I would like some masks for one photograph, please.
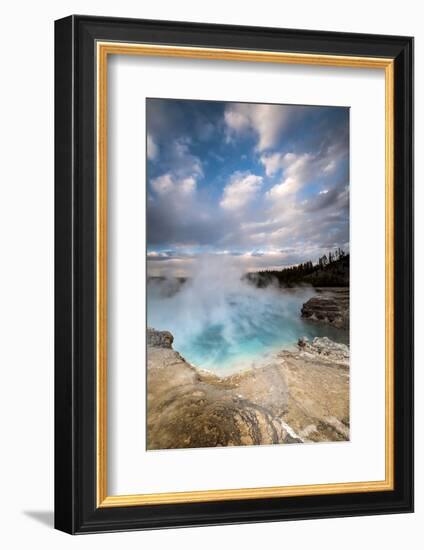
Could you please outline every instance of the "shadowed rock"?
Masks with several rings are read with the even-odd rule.
[[[166,348],[172,348],[172,344],[174,339],[172,334],[167,331],[157,331],[153,329],[147,328],[147,346],[153,347]]]
[[[347,289],[326,289],[325,291],[321,290],[322,294],[313,297],[303,304],[301,311],[301,316],[306,319],[324,322],[341,329],[347,329],[349,325],[349,293]]]

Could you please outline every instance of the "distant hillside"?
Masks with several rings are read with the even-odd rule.
[[[303,284],[307,284],[317,287],[349,287],[349,255],[340,249],[323,256],[319,260],[315,265],[311,260],[293,267],[277,270],[267,270],[249,273],[245,276],[250,282],[259,288],[263,288],[271,284],[278,283],[280,287],[291,287]]]

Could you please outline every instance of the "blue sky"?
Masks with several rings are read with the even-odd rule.
[[[197,257],[207,254],[232,256],[244,271],[288,266],[310,259],[314,261],[326,251],[339,247],[349,249],[349,108],[161,99],[147,99],[146,109],[147,129],[147,248],[149,273],[153,275],[188,275]]]

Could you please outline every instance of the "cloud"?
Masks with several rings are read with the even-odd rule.
[[[160,251],[162,252],[154,251],[155,250],[147,252],[147,256],[148,260],[155,261],[159,261],[164,259],[168,259],[170,256],[171,255],[167,252]]]
[[[160,193],[153,191],[148,201],[147,214],[147,241],[150,246],[171,249],[182,248],[186,249],[192,246],[199,248],[206,247],[219,247],[221,242],[235,231],[237,224],[233,212],[221,208],[215,203],[205,200],[202,193],[197,189],[193,189],[194,181],[189,179],[175,180],[172,176],[152,183]]]
[[[333,207],[344,214],[349,205],[349,191],[348,184],[337,184],[331,188],[322,190],[316,195],[306,201],[303,207],[305,212],[309,212],[322,211],[331,207]]]
[[[156,178],[151,181],[151,186],[156,193],[160,195],[164,195],[171,192],[175,190],[176,186],[173,178],[171,174],[165,174]]]
[[[244,270],[292,265],[307,259],[315,260],[331,247],[341,246],[347,249],[349,240],[349,139],[348,111],[343,108],[310,107],[168,100],[154,100],[148,107],[148,183],[147,240],[150,252],[148,258],[149,263],[164,274],[169,270],[181,274],[188,271],[197,257],[206,254],[235,256]]]
[[[193,177],[187,177],[180,182],[180,186],[183,193],[189,194],[195,191],[196,187],[196,179]]]
[[[279,200],[283,198],[293,194],[297,192],[300,186],[300,182],[297,178],[287,177],[280,183],[275,185],[266,193],[266,197],[275,200]]]
[[[253,132],[257,139],[256,149],[260,152],[273,148],[282,132],[286,129],[293,115],[293,109],[287,106],[281,105],[259,104],[230,103],[225,111],[224,116],[227,131],[226,135],[227,141],[231,141],[235,136],[239,136],[249,132]]]
[[[331,159],[326,166],[323,167],[323,172],[326,174],[330,174],[334,172],[337,166],[337,163],[335,159]]]
[[[237,270],[238,274],[251,271],[256,271],[264,269],[280,269],[284,266],[288,266],[295,265],[304,260],[304,256],[297,249],[287,248],[286,249],[269,247],[265,249],[254,249],[248,250],[242,253],[225,252],[220,252],[211,254],[193,255],[177,255],[172,257],[157,253],[149,253],[147,260],[147,269],[149,277],[165,276],[166,277],[174,276],[189,277],[193,276],[193,271],[197,271],[198,267],[198,261],[207,257],[207,266],[216,263],[227,266],[230,265]],[[311,249],[311,253],[315,252]]]
[[[157,145],[150,134],[147,134],[147,156],[149,160],[154,160],[157,158],[159,150]]]
[[[173,141],[167,148],[166,159],[160,166],[164,165],[167,169],[167,171],[150,179],[150,189],[158,196],[172,195],[177,202],[176,206],[181,205],[181,200],[186,196],[191,195],[196,191],[198,182],[204,175],[203,170],[202,163],[198,157],[190,152],[190,139],[182,137]]]
[[[280,168],[284,169],[284,177],[282,181],[274,186],[266,193],[266,197],[270,199],[276,200],[293,195],[298,192],[301,188],[308,180],[312,172],[314,158],[309,153],[305,153],[298,155],[291,153],[287,153],[284,155],[280,155],[278,159],[278,165]],[[277,165],[277,162],[273,160],[273,166]]]
[[[191,154],[189,147],[191,140],[188,138],[182,137],[173,143],[170,148],[170,156],[175,170],[181,173],[190,173],[197,176],[202,176],[203,174],[202,164],[200,160],[197,156]]]
[[[222,208],[230,210],[236,210],[241,209],[251,202],[256,196],[263,181],[263,177],[248,173],[237,172],[232,175],[229,183],[225,186],[220,204]]]
[[[179,179],[168,173],[158,177],[152,180],[150,184],[153,190],[159,195],[164,195],[173,193],[186,194],[190,194],[194,192],[196,188],[196,182],[195,178],[191,176],[186,178]]]
[[[270,177],[274,176],[275,174],[283,168],[283,164],[284,154],[278,153],[271,153],[269,154],[264,154],[260,156],[260,161],[264,166],[266,175]]]

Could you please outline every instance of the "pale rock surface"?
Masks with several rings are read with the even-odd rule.
[[[285,350],[267,357],[265,364],[223,377],[193,367],[176,351],[172,349],[173,334],[148,329],[148,347],[147,444],[149,449],[188,448],[289,443],[304,443],[312,441],[340,441],[349,439],[349,350],[347,346],[336,343],[327,338],[315,338],[311,343],[305,339],[299,342],[298,349],[294,351]]]

